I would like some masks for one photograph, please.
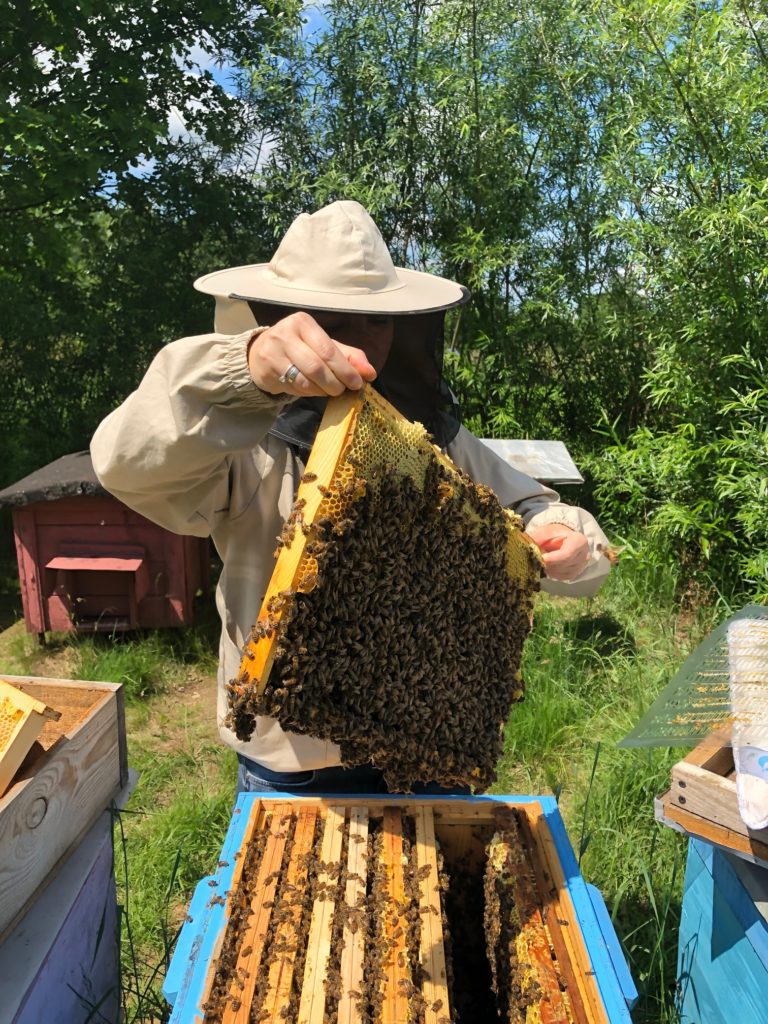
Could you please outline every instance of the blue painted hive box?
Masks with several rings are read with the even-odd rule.
[[[741,859],[716,846],[695,838],[690,838],[679,937],[678,973],[680,1022],[687,1024],[766,1024],[768,1016],[768,869]]]
[[[254,1020],[284,1024],[371,1024],[483,1022],[519,1012],[552,1024],[629,1023],[628,1005],[636,996],[600,894],[582,880],[553,797],[294,797],[242,794],[238,799],[216,873],[198,884],[163,988],[173,1008],[169,1024],[246,1024]]]

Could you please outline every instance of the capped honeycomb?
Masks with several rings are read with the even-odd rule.
[[[422,426],[406,420],[368,387],[361,393],[330,401],[291,514],[278,541],[277,563],[259,618],[247,642],[239,676],[229,686],[231,724],[239,738],[250,738],[258,715],[276,718],[287,731],[321,737],[339,745],[343,765],[373,764],[381,769],[389,789],[407,792],[419,781],[486,789],[493,780],[510,706],[524,694],[518,667],[542,570],[538,550],[523,532],[520,518],[502,508],[492,491],[476,485],[434,446]]]

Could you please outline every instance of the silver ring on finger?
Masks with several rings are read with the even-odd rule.
[[[291,364],[282,375],[278,377],[279,383],[292,385],[295,381],[301,372],[295,364]]]

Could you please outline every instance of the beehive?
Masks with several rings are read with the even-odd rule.
[[[398,798],[279,798],[262,800],[248,795],[240,798],[216,874],[199,885],[164,989],[174,1006],[170,1024],[251,1024],[448,1024],[456,1021],[555,1024],[619,1024],[630,1019],[616,979],[599,959],[611,937],[590,935],[592,910],[577,871],[563,856],[562,839],[549,829],[557,815],[554,805],[545,813],[547,799],[437,800]]]
[[[0,680],[0,797],[5,793],[28,752],[43,728],[46,717],[57,716],[43,703],[31,697],[4,680]]]
[[[522,696],[519,662],[542,569],[538,550],[523,532],[520,518],[502,507],[491,491],[475,484],[434,446],[421,425],[410,423],[369,387],[329,402],[292,513],[279,540],[276,566],[257,622],[247,642],[239,677],[230,685],[231,723],[240,739],[250,738],[256,714],[276,717],[287,730],[325,738],[340,745],[343,764],[372,763],[383,769],[390,787],[407,791],[416,780],[487,787],[492,780],[510,704]]]

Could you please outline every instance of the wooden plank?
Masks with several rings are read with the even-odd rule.
[[[330,946],[335,905],[334,900],[322,898],[322,891],[320,897],[316,899],[311,919],[298,1020],[298,1024],[323,1024],[325,1007],[325,992],[323,984]],[[334,805],[327,808],[320,858],[322,862],[318,871],[318,885],[326,887],[334,886],[335,882],[328,871],[339,861],[342,847],[345,812],[343,807]]]
[[[537,999],[530,1009],[542,1024],[570,1024],[570,1017],[559,985],[558,972],[554,964],[549,939],[540,908],[539,892],[533,875],[529,851],[523,841],[515,818],[511,815],[502,827],[507,837],[497,832],[488,849],[489,866],[497,872],[497,883],[507,889],[519,926],[514,942],[521,973],[518,977],[523,1000]]]
[[[420,959],[427,976],[423,982],[422,991],[426,1004],[424,1015],[424,1024],[437,1024],[451,1016],[449,1004],[441,910],[440,906],[437,849],[433,815],[430,806],[422,806],[415,811],[417,869],[419,873],[419,896],[421,919]],[[420,877],[423,869],[424,877]]]
[[[385,917],[384,933],[390,946],[385,967],[385,986],[382,1019],[383,1024],[408,1024],[408,1000],[406,984],[409,980],[408,960],[406,942],[406,921],[401,909],[406,903],[404,884],[402,826],[401,807],[385,807],[383,818],[383,858],[387,882],[388,903],[384,909]]]
[[[529,822],[530,830],[540,858],[546,866],[553,885],[552,901],[560,925],[567,958],[571,962],[585,1014],[584,1020],[590,1024],[610,1024],[602,999],[596,985],[595,974],[562,869],[557,849],[539,805],[523,805],[523,810]]]
[[[0,937],[22,916],[29,901],[41,891],[57,869],[61,861],[107,807],[121,784],[121,756],[116,685],[87,684],[86,690],[96,691],[95,698],[66,736],[25,768],[7,794],[0,798]],[[66,707],[62,698],[43,698],[48,705]],[[82,691],[84,686],[71,683],[69,692]],[[46,722],[46,729],[63,724]],[[7,676],[14,684],[25,680]],[[51,681],[43,681],[50,693]]]
[[[286,875],[286,892],[296,894],[290,908],[289,917],[281,927],[280,935],[292,949],[280,954],[271,964],[269,974],[269,987],[262,1010],[264,1015],[261,1019],[264,1024],[284,1024],[285,1018],[282,1011],[288,1006],[292,988],[296,955],[296,946],[300,939],[300,928],[302,913],[301,893],[307,884],[308,867],[307,856],[312,850],[318,811],[318,807],[305,807],[299,811],[293,843],[290,850],[290,859]]]
[[[353,918],[355,925],[351,927],[349,919],[345,924],[343,932],[343,945],[340,969],[342,991],[339,1003],[338,1024],[360,1024],[359,997],[363,988],[363,963],[365,948],[365,931],[358,918]],[[345,902],[348,907],[363,914],[366,893],[367,865],[368,809],[364,806],[355,806],[350,809],[349,816],[347,868],[347,879],[345,891]]]
[[[542,863],[539,851],[533,836],[530,819],[527,814],[520,814],[520,835],[528,854],[528,859],[533,871],[541,900],[541,911],[558,964],[558,969],[565,984],[565,990],[573,1011],[576,1021],[584,1021],[588,1019],[581,993],[580,983],[573,968],[570,951],[563,935],[563,927],[569,927],[569,923],[560,917],[560,909],[557,897],[557,890],[547,866]]]
[[[323,498],[320,488],[329,485],[345,446],[362,400],[362,393],[350,391],[328,403],[306,466],[305,476],[315,475],[315,480],[301,482],[295,500],[305,502],[301,512],[305,525],[310,526],[316,517]],[[295,589],[299,567],[303,557],[307,538],[297,525],[292,543],[282,546],[256,621],[278,623],[281,617],[280,610],[270,613],[269,606],[273,599],[282,592]],[[256,685],[260,693],[265,687],[274,658],[276,644],[274,635],[257,640],[248,639],[238,678],[238,685]]]
[[[727,779],[695,765],[679,762],[672,770],[672,792],[674,801],[677,805],[713,822],[745,835],[749,830],[742,820],[738,808],[735,779]],[[768,829],[760,830],[768,842]]]
[[[725,775],[728,771],[733,769],[733,758],[732,749],[729,745],[731,732],[730,725],[717,730],[700,742],[685,758],[681,763],[694,765],[719,775]],[[674,773],[676,766],[672,768]]]
[[[266,813],[272,812],[269,827],[269,833],[251,898],[251,915],[244,930],[240,949],[229,990],[229,998],[222,1019],[222,1024],[248,1024],[251,1014],[251,1007],[268,932],[288,831],[288,823],[291,816],[291,805],[286,803],[270,803]]]
[[[109,814],[103,814],[81,842],[68,854],[57,877],[46,889],[44,898],[36,901],[0,946],[0,1020],[8,1024],[84,1024],[88,1017],[88,1003],[99,1005],[99,1011],[92,1015],[91,1024],[120,1021],[120,982],[117,902],[113,862],[112,823]]]
[[[685,807],[679,807],[667,792],[660,801],[665,819],[673,826],[679,826],[682,831],[742,855],[748,859],[768,864],[768,844],[760,838],[754,838],[755,834],[761,836],[766,830],[746,835],[693,813]]]
[[[254,835],[263,829],[266,818],[266,809],[262,801],[254,800],[244,832],[239,855],[236,860],[231,879],[229,890],[226,897],[225,912],[226,925],[219,930],[208,964],[204,986],[204,994],[203,1003],[207,1000],[214,982],[218,967],[218,960],[227,937],[227,929],[237,897],[246,860],[245,852]]]
[[[37,568],[38,562],[38,542],[34,508],[25,507],[13,510],[14,534],[21,587],[26,628],[28,632],[42,634],[46,629],[42,591],[42,582]]]

